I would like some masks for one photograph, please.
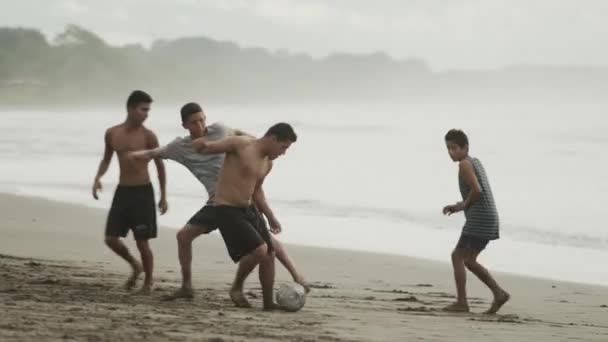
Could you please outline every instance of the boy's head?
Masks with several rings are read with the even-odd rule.
[[[128,119],[133,122],[138,124],[142,124],[146,119],[152,103],[153,101],[150,95],[143,91],[139,90],[134,90],[129,96],[126,103]]]
[[[266,152],[268,157],[273,160],[284,154],[291,144],[297,141],[297,136],[292,127],[292,126],[286,123],[277,123],[268,129],[264,136],[265,141],[267,141],[267,147]]]
[[[185,129],[189,130],[190,134],[193,138],[198,138],[203,136],[205,132],[206,128],[206,117],[200,105],[194,102],[191,102],[186,104],[181,108],[180,112],[182,121],[182,125]]]
[[[451,129],[446,133],[445,137],[445,141],[448,152],[450,156],[453,161],[460,161],[464,159],[468,155],[469,147],[469,143],[467,135],[461,130],[455,129]]]

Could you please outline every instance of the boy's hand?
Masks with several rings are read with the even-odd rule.
[[[164,215],[168,210],[168,203],[166,199],[165,198],[161,198],[158,204],[159,210],[161,215]]]
[[[281,233],[282,229],[280,222],[275,218],[269,218],[268,220],[269,222],[270,230],[273,234],[277,234]]]
[[[458,202],[460,203],[445,206],[442,211],[444,215],[448,215],[448,216],[452,214],[463,210],[464,208],[464,206],[462,202]]]
[[[102,188],[102,185],[99,179],[95,178],[94,183],[92,189],[92,194],[94,199],[97,200],[98,200],[98,196],[97,191],[101,192]]]

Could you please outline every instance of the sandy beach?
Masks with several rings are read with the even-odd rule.
[[[448,314],[439,310],[455,299],[450,265],[399,256],[355,252],[287,245],[289,252],[313,286],[305,307],[297,313],[274,312],[266,313],[261,310],[261,291],[255,275],[247,281],[247,295],[254,305],[254,309],[236,309],[226,295],[235,269],[217,233],[195,240],[193,268],[196,297],[190,301],[161,302],[159,298],[179,286],[179,269],[176,255],[175,230],[164,228],[152,245],[155,256],[155,290],[150,297],[132,295],[121,287],[129,272],[127,265],[104,246],[102,239],[106,211],[34,198],[2,194],[0,200],[0,341],[378,341],[608,341],[608,288],[596,286],[530,278],[498,273],[496,278],[511,292],[512,300],[495,317],[481,314],[491,303],[491,294],[470,274],[468,285],[472,314]],[[284,269],[278,265],[277,286],[290,280]],[[132,251],[137,252],[130,236],[126,239]]]

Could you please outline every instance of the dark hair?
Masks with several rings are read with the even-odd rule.
[[[199,112],[203,112],[203,111],[200,105],[194,102],[190,102],[182,106],[181,110],[180,110],[182,122],[186,122],[186,121],[191,115]]]
[[[277,123],[268,129],[264,136],[266,137],[270,136],[274,136],[278,141],[283,142],[297,142],[297,136],[292,127],[292,126],[287,123]]]
[[[451,129],[446,133],[445,137],[445,141],[448,142],[452,142],[462,148],[468,145],[469,145],[469,143],[467,135],[461,130],[457,129]]]
[[[129,96],[126,104],[128,109],[129,108],[135,107],[138,105],[142,103],[150,103],[154,102],[150,95],[143,91],[139,90],[134,90]]]

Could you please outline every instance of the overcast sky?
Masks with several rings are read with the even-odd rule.
[[[234,41],[244,46],[258,46],[323,56],[333,52],[368,53],[382,50],[395,58],[422,57],[435,69],[466,68],[492,68],[515,64],[543,64],[608,65],[608,0],[1,0],[0,26],[18,26],[38,28],[52,37],[70,23],[80,25],[97,33],[109,43],[118,44],[137,42],[148,44],[155,39],[205,35],[214,39]]]

